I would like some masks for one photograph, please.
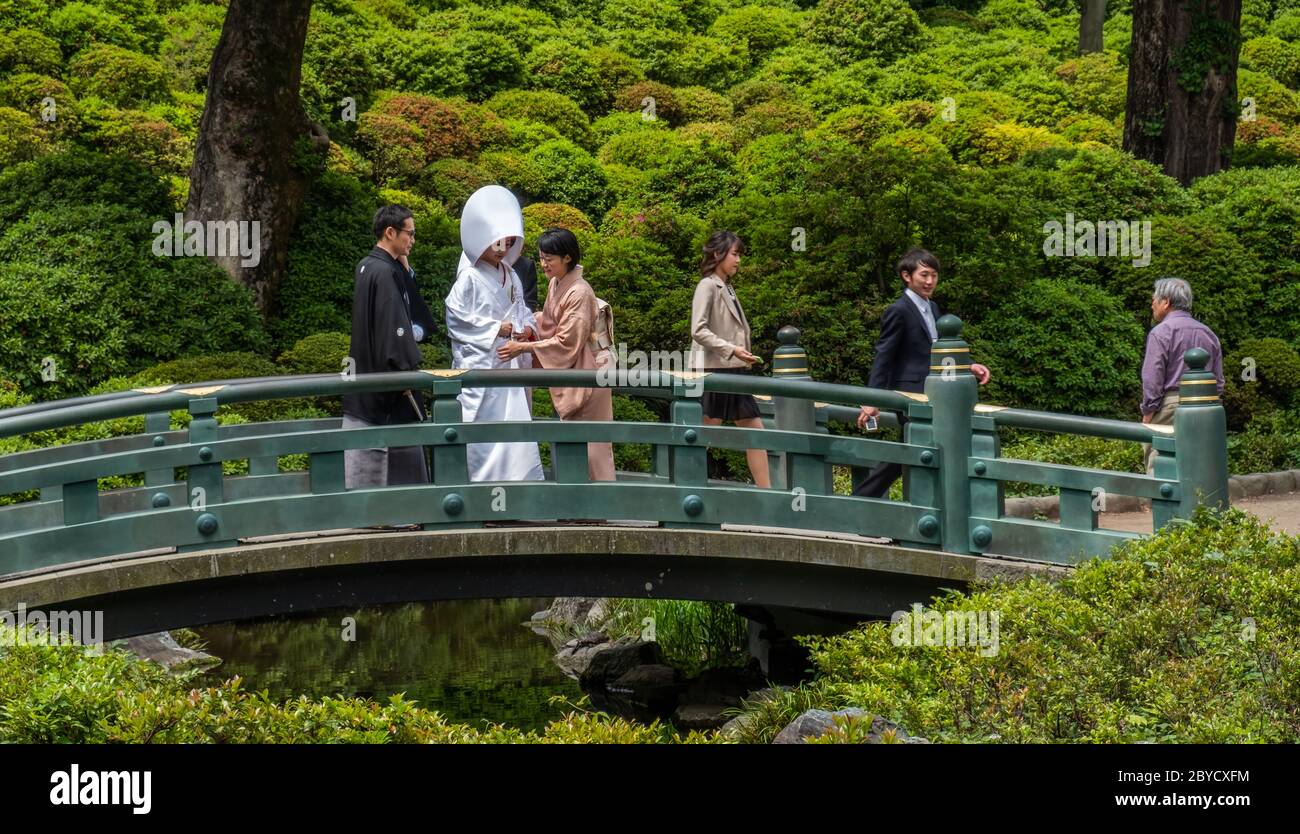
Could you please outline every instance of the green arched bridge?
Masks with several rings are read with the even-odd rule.
[[[1225,422],[1203,351],[1190,350],[1174,427],[980,405],[960,320],[945,316],[923,395],[812,381],[796,329],[782,329],[771,377],[651,372],[620,392],[668,400],[667,422],[463,422],[457,395],[464,386],[597,386],[596,371],[428,371],[355,376],[323,375],[198,382],[51,402],[0,411],[0,437],[33,436],[63,427],[121,418],[143,418],[143,433],[0,455],[0,542],[0,607],[103,609],[108,638],[243,617],[397,600],[560,595],[662,596],[878,617],[980,576],[1049,570],[1100,554],[1134,534],[1098,528],[1098,507],[1106,494],[1149,498],[1155,527],[1205,504],[1228,503]],[[219,425],[218,408],[236,403],[408,388],[432,399],[426,422],[345,430],[336,419]],[[1152,476],[1005,459],[998,452],[1001,426],[1153,443],[1158,454]],[[346,489],[344,449],[415,445],[429,448],[431,484]],[[534,440],[550,450],[548,479],[540,482],[470,483],[467,473],[466,443]],[[775,485],[771,490],[707,477],[708,448],[768,450]],[[616,482],[588,482],[587,442],[650,445],[654,467],[650,473],[621,473]],[[764,431],[702,424],[700,392],[755,393],[767,413]],[[899,502],[834,493],[833,469],[845,466],[856,483],[880,460],[907,466],[906,500]],[[1002,485],[1023,481],[1060,489],[1060,523],[1006,517]],[[852,421],[863,403],[908,415],[905,442],[827,432],[828,421]],[[307,456],[306,471],[280,471],[284,456]],[[420,525],[406,533],[363,529],[379,525]],[[102,490],[110,477],[137,485]]]

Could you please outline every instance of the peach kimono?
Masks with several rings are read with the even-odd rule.
[[[598,319],[596,294],[583,276],[581,265],[577,265],[561,278],[551,280],[542,311],[537,314],[538,338],[531,346],[538,363],[545,369],[568,369],[595,370],[615,360],[607,349],[599,349],[593,341],[593,329]],[[608,388],[552,387],[550,391],[556,411],[562,420],[612,421],[612,391]],[[593,480],[615,480],[612,443],[588,443],[589,477]]]

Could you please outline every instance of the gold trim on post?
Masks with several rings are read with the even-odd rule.
[[[1202,402],[1219,401],[1219,396],[1215,395],[1210,396],[1181,397],[1179,401],[1180,403],[1195,402]]]
[[[773,368],[773,373],[806,373],[808,369],[805,367],[800,368]]]
[[[779,359],[806,359],[806,353],[802,352],[796,353],[778,353],[774,354],[774,360]]]
[[[422,373],[445,378],[455,377],[466,373],[469,369],[461,368],[459,369],[421,369]]]
[[[936,366],[934,365],[930,366],[930,371],[937,371],[941,372],[945,370],[968,370],[971,368],[971,364],[959,365],[953,364],[955,365],[940,365]]]
[[[1204,379],[1202,380],[1184,380],[1180,381],[1179,385],[1194,385],[1217,384],[1217,379]]]
[[[701,379],[711,375],[711,372],[693,371],[670,371],[663,372],[676,378],[687,380]]]
[[[1006,406],[978,403],[974,406],[974,410],[979,413],[992,413],[1001,411],[1006,409]]]
[[[227,386],[218,384],[217,386],[211,386],[183,389],[179,389],[179,393],[185,393],[193,396],[204,397],[221,390]]]
[[[142,387],[131,389],[137,392],[147,394],[159,394],[167,391],[174,387],[174,383],[165,385]]]
[[[1145,424],[1151,431],[1159,433],[1172,435],[1176,432],[1173,426],[1158,424]]]
[[[969,351],[969,347],[965,347],[961,348],[932,348],[930,353],[963,353]]]
[[[902,391],[893,392],[914,400],[920,402],[928,403],[929,400],[926,394]]]

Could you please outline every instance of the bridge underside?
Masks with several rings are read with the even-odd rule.
[[[751,607],[791,608],[867,619],[885,617],[916,602],[926,603],[943,588],[962,588],[975,579],[1060,574],[1061,567],[883,545],[857,539],[817,537],[764,530],[744,531],[572,525],[375,533],[346,530],[343,534],[250,543],[213,550],[113,558],[79,566],[0,577],[0,610],[26,609],[104,611],[105,640],[175,628],[319,610],[411,601],[554,596],[605,596],[727,601]]]

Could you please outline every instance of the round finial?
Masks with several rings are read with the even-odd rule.
[[[152,443],[154,447],[161,447],[165,445],[165,439],[162,435],[157,435],[152,439]]]
[[[927,450],[921,453],[920,458],[921,463],[928,465],[934,462],[934,455],[932,451]]]
[[[987,470],[987,465],[983,462],[976,462],[973,468],[975,474],[980,475],[984,475]]]
[[[212,513],[202,513],[196,520],[196,529],[203,535],[211,535],[217,531],[219,525],[218,520]]]
[[[933,536],[938,533],[940,526],[938,520],[932,515],[927,514],[921,518],[918,522],[917,528],[921,535],[928,538]]]
[[[801,333],[799,329],[793,326],[788,325],[779,329],[777,333],[777,339],[783,345],[792,346],[797,345]]]
[[[210,447],[205,446],[200,448],[199,453],[199,458],[203,461],[211,461],[213,454]]]
[[[701,497],[694,494],[692,494],[685,497],[682,502],[683,511],[690,516],[697,516],[703,511],[704,503]]]
[[[169,496],[165,493],[160,492],[154,494],[151,499],[151,505],[155,508],[162,508],[170,506],[171,500]]]
[[[993,536],[992,530],[988,526],[980,525],[975,528],[972,532],[972,540],[975,545],[980,548],[985,548],[990,544]]]
[[[449,442],[453,442],[457,440],[458,434],[456,428],[452,427],[448,427],[444,432],[444,439]]]
[[[458,493],[450,493],[443,498],[442,507],[445,513],[453,516],[458,515],[464,510],[464,500]]]
[[[1172,497],[1174,490],[1173,485],[1169,483],[1162,483],[1159,488],[1159,492],[1162,498],[1168,498]]]
[[[1204,370],[1210,358],[1209,352],[1202,348],[1195,347],[1188,350],[1184,355],[1184,360],[1189,369],[1196,371],[1200,371]]]
[[[950,339],[956,338],[960,336],[963,326],[963,322],[956,316],[949,314],[945,314],[936,321],[936,328],[941,338]]]
[[[684,439],[686,443],[693,444],[698,440],[698,433],[693,429],[688,429],[684,434]]]

